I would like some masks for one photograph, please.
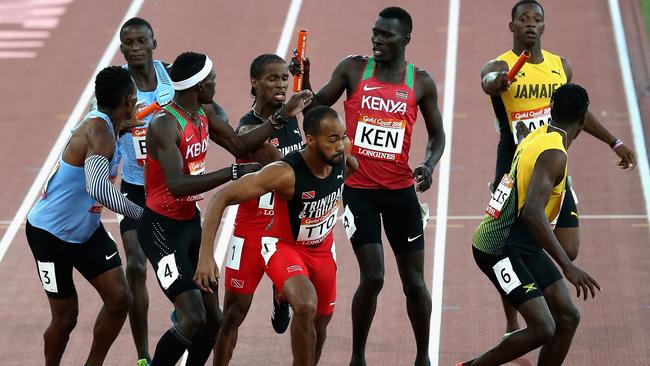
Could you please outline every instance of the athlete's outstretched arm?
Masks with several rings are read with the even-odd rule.
[[[634,168],[636,165],[636,161],[634,153],[629,147],[624,144],[617,138],[611,134],[597,118],[596,116],[589,111],[588,110],[585,119],[584,131],[609,145],[621,160],[616,164],[623,169]],[[572,82],[572,69],[568,60],[562,57],[562,64],[568,82]]]
[[[564,177],[567,157],[565,153],[559,150],[547,150],[541,154],[537,160],[526,194],[526,199],[521,216],[534,239],[560,266],[567,279],[576,287],[578,298],[582,290],[586,301],[588,290],[594,298],[595,294],[594,287],[600,289],[599,284],[588,274],[573,264],[555,236],[549,223],[545,210],[554,186],[561,182]]]
[[[212,108],[204,109],[209,121],[209,127],[210,139],[226,149],[234,156],[238,158],[244,158],[246,154],[260,147],[268,138],[274,129],[273,123],[276,123],[279,127],[286,123],[287,119],[298,114],[311,102],[313,95],[310,90],[305,90],[293,95],[287,103],[283,106],[279,112],[281,118],[278,119],[273,115],[259,126],[241,135],[237,135],[234,130],[229,124],[222,121]]]
[[[432,181],[431,176],[433,169],[440,159],[443,153],[445,145],[445,133],[443,128],[442,117],[438,107],[437,89],[434,80],[426,71],[418,70],[416,76],[417,80],[415,88],[420,90],[420,96],[418,101],[418,105],[424,119],[428,135],[428,140],[426,149],[424,162],[414,170],[413,175],[416,182],[416,187],[419,192],[424,192],[430,188]],[[418,94],[416,89],[416,95]]]
[[[260,171],[246,176],[217,192],[209,201],[202,230],[201,243],[198,262],[194,280],[198,287],[203,291],[212,292],[209,284],[215,284],[218,277],[218,267],[214,260],[214,241],[226,207],[253,199],[272,191],[281,198],[288,199],[293,195],[293,189],[295,181],[293,170],[287,163],[277,162],[266,166]]]
[[[509,89],[511,83],[507,76],[509,68],[506,62],[499,60],[491,60],[485,65],[483,67],[481,71],[481,85],[484,92],[489,95],[496,96]]]
[[[147,141],[148,152],[152,158],[159,161],[163,170],[168,187],[173,196],[177,198],[202,193],[212,189],[235,178],[231,167],[221,169],[217,171],[201,175],[185,175],[183,168],[183,158],[178,147],[180,140],[176,119],[164,111],[153,119],[148,128]],[[238,176],[258,170],[260,164],[239,164],[238,169]]]

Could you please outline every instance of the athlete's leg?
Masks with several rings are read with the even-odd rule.
[[[578,227],[557,227],[553,230],[556,237],[565,251],[570,260],[573,261],[577,258],[579,250],[580,240]]]
[[[360,278],[359,285],[353,297],[351,312],[352,312],[352,330],[353,336],[352,343],[352,354],[350,362],[350,366],[362,366],[366,365],[365,358],[365,348],[369,332],[376,309],[377,301],[377,297],[383,287],[384,279],[384,262],[383,247],[379,242],[372,244],[365,244],[355,249],[355,253],[359,266]]]
[[[135,228],[122,233],[122,241],[124,245],[126,257],[126,277],[133,299],[133,304],[129,312],[129,322],[137,353],[139,359],[151,360],[148,347],[148,318],[149,298],[146,286],[147,270],[147,261],[143,251],[137,238],[137,232]]]
[[[188,349],[188,356],[186,366],[193,366],[204,365],[213,349],[222,319],[222,315],[218,301],[217,285],[215,285],[212,293],[203,293],[202,296],[206,315],[204,325],[200,327],[192,340],[192,344]]]
[[[580,314],[578,310],[572,302],[571,297],[564,281],[560,280],[555,283],[544,290],[543,293],[555,321],[556,329],[553,338],[543,346],[540,352],[538,362],[538,366],[551,365],[561,365],[565,358],[571,345],[573,337],[580,321]]]
[[[74,328],[77,322],[78,308],[78,298],[76,294],[68,298],[60,299],[48,298],[51,311],[52,319],[44,334],[44,350],[46,366],[59,365],[63,354],[68,342],[70,334]]]
[[[327,334],[327,327],[331,319],[333,314],[327,315],[317,315],[315,319],[316,339],[315,360],[314,364],[318,364],[326,338]]]
[[[404,293],[406,297],[407,309],[408,314],[414,333],[416,340],[417,351],[415,365],[418,366],[422,365],[424,366],[429,365],[428,347],[431,310],[431,298],[425,282],[423,273],[424,261],[424,249],[396,254],[397,265],[402,283]]]
[[[101,365],[103,362],[110,348],[120,331],[125,321],[132,302],[132,298],[128,286],[123,269],[119,266],[105,272],[93,278],[90,282],[100,295],[104,303],[97,317],[93,332],[93,340],[89,355],[85,365]]]
[[[501,300],[503,307],[506,319],[506,323],[505,336],[507,336],[516,331],[520,329],[518,318],[518,313],[516,309],[503,297],[501,297]]]
[[[214,366],[223,366],[228,365],[230,361],[237,342],[238,332],[238,328],[243,322],[252,304],[253,294],[239,294],[226,290],[224,298],[224,309],[223,320],[221,324],[220,330],[215,347]]]
[[[564,197],[561,208],[554,231],[554,233],[570,259],[573,261],[577,258],[580,244],[579,229],[579,220],[577,204],[577,196],[572,186],[571,177],[568,177]]]
[[[293,314],[290,327],[292,351],[294,359],[293,366],[311,366],[315,364],[316,337],[315,321],[318,301],[316,290],[310,280],[304,275],[299,275],[288,278],[281,287],[280,299],[289,302],[293,310]]]
[[[541,346],[546,343],[552,338],[555,331],[555,324],[551,313],[543,297],[539,296],[522,303],[518,310],[526,322],[527,327],[505,338],[495,347],[472,361],[464,362],[463,366],[491,366],[502,365],[519,357]]]

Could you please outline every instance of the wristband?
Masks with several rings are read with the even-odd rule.
[[[281,114],[279,112],[275,112],[269,117],[269,121],[271,125],[272,125],[274,129],[278,130],[282,129],[287,122],[287,120],[283,118]]]
[[[619,139],[617,138],[616,140],[609,145],[612,150],[614,150],[623,145],[623,142]]]
[[[239,168],[238,164],[232,164],[231,167],[231,178],[233,181],[238,179],[240,175],[239,174]]]

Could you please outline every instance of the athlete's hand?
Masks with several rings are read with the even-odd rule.
[[[568,281],[572,283],[576,288],[578,299],[583,293],[583,297],[586,302],[588,293],[589,290],[593,299],[595,296],[595,289],[601,290],[601,288],[597,281],[588,274],[572,263],[570,263],[566,269],[563,269],[564,274]]]
[[[510,88],[511,84],[517,80],[516,78],[512,81],[509,80],[507,76],[507,72],[506,71],[502,71],[498,73],[494,79],[494,87],[501,93],[506,91]]]
[[[120,124],[119,135],[123,135],[125,133],[130,132],[133,128],[143,126],[145,122],[137,119],[136,116],[137,111],[138,111],[145,107],[145,102],[138,102],[135,107],[132,115],[130,119],[124,121]]]
[[[258,171],[262,168],[262,164],[258,162],[252,162],[250,163],[244,163],[238,164],[237,168],[238,172],[238,178],[240,178],[245,175],[251,173]]]
[[[193,280],[200,290],[205,292],[212,293],[214,288],[215,290],[217,287],[217,280],[219,277],[219,269],[214,259],[214,255],[204,255],[200,252],[196,271]]]
[[[623,169],[629,169],[633,170],[636,165],[636,161],[634,153],[630,148],[623,144],[613,150],[621,159],[621,160],[617,162],[617,165]]]
[[[416,184],[416,190],[419,192],[423,192],[429,189],[432,183],[432,173],[433,167],[426,163],[424,163],[419,166],[413,171],[413,176],[415,180]]]
[[[519,141],[521,141],[531,132],[525,124],[524,122],[520,121],[518,121],[515,125],[516,132],[518,140]]]
[[[293,76],[303,75],[303,81],[309,78],[310,72],[310,61],[307,57],[303,59],[303,66],[302,68],[299,61],[297,55],[297,49],[294,49],[293,56],[290,62],[289,66],[289,70]]]
[[[279,112],[283,118],[287,119],[298,114],[306,107],[311,103],[313,96],[312,90],[302,90],[292,96],[289,100],[282,108]]]

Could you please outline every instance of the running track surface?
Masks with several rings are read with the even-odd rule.
[[[479,85],[479,69],[485,62],[510,48],[511,36],[507,29],[511,0],[480,1],[466,0],[461,3],[450,180],[440,350],[440,365],[452,365],[494,345],[502,334],[504,324],[497,293],[475,266],[470,252],[470,236],[488,199],[486,184],[493,176],[496,135],[491,124],[491,110]],[[582,219],[582,247],[578,263],[598,279],[605,290],[594,301],[578,302],[583,318],[566,363],[576,365],[650,364],[649,338],[650,298],[648,263],[650,238],[638,172],[617,171],[615,157],[605,145],[583,134],[571,149],[569,168],[579,195],[581,215],[638,215],[627,219]],[[4,119],[0,131],[5,141],[0,147],[4,183],[0,188],[0,235],[13,217],[129,5],[127,0],[114,0],[110,7],[98,0],[72,1],[34,59],[0,59]],[[228,2],[194,1],[192,7],[168,0],[145,2],[138,15],[152,22],[159,45],[154,57],[168,62],[184,50],[207,52],[215,62],[218,80],[216,100],[225,107],[233,125],[250,107],[248,67],[255,55],[275,52],[291,0],[268,2]],[[592,110],[616,136],[631,144],[632,139],[608,8],[606,0],[544,1],[546,16],[545,48],[569,58],[574,70],[574,80],[589,89]],[[42,364],[42,333],[49,321],[49,311],[22,228],[0,264],[0,323],[4,326],[0,342],[0,357],[4,365]],[[306,27],[310,32],[309,56],[312,60],[312,84],[318,87],[327,80],[332,69],[345,55],[370,53],[370,29],[378,11],[391,3],[384,1],[329,1],[326,7],[314,1],[303,2],[296,27]],[[386,250],[386,280],[369,340],[367,358],[369,365],[412,365],[414,345],[392,252]],[[414,16],[414,36],[406,54],[409,60],[430,72],[437,82],[441,109],[443,101],[448,3],[442,0],[428,1],[403,1],[399,3]],[[290,349],[288,336],[275,336],[270,326],[270,281],[263,279],[249,315],[241,329],[232,365],[288,365]],[[340,224],[335,231],[339,266],[337,310],[330,325],[321,365],[346,364],[351,350],[350,303],[359,277],[355,258]],[[101,300],[78,274],[75,279],[80,298],[80,317],[63,360],[64,365],[82,364],[89,347],[94,318]],[[169,327],[168,317],[171,306],[162,295],[149,270],[151,353],[159,336]],[[127,321],[105,364],[126,365],[135,363],[135,352]],[[632,57],[643,55],[645,36],[638,33],[634,7],[626,2],[622,9]],[[427,226],[426,279],[431,288],[435,225],[435,219]],[[412,149],[412,167],[423,157],[425,130],[419,120]],[[209,152],[209,167],[215,169],[233,161],[223,150],[214,145]],[[648,86],[647,69],[639,62],[634,64],[637,87],[644,92]],[[438,183],[436,173],[432,188],[420,197],[435,212]],[[117,238],[120,232],[107,213],[107,227]],[[534,353],[517,362],[522,366],[535,361]],[[647,95],[641,92],[641,109],[648,110]],[[112,63],[124,62],[118,52]]]

